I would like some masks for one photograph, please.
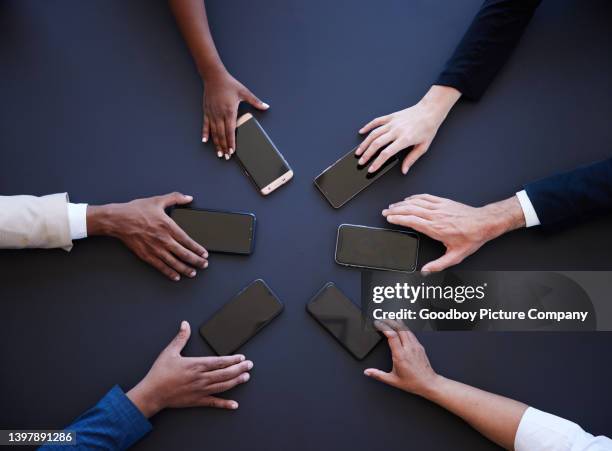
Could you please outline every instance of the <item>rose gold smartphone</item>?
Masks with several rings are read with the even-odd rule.
[[[236,135],[236,156],[246,173],[257,187],[262,195],[267,195],[289,181],[293,176],[293,172],[287,162],[258,122],[251,114],[247,113],[240,117],[237,122]]]

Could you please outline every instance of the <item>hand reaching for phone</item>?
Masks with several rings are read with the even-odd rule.
[[[102,235],[111,236],[119,239],[140,258],[154,267],[170,279],[176,281],[180,281],[180,274],[191,278],[196,276],[196,268],[204,269],[208,267],[208,251],[192,239],[166,214],[165,209],[174,205],[186,204],[192,201],[192,197],[175,192],[169,194],[142,199],[137,199],[127,203],[92,206],[87,206],[87,229],[88,235]]]
[[[390,205],[381,212],[389,223],[411,228],[443,243],[446,248],[446,253],[441,257],[423,266],[422,271],[427,272],[441,271],[462,261],[468,256],[474,253],[487,242],[509,231],[525,226],[525,218],[519,202],[515,196],[506,200],[480,207],[473,207],[454,201],[427,194],[420,194],[411,196],[402,201]]]
[[[246,101],[254,107],[261,110],[267,110],[269,105],[260,100],[249,90],[226,71],[221,70],[207,76],[204,81],[204,95],[203,100],[204,118],[202,134],[202,141],[206,143],[211,135],[219,158],[225,157],[227,161],[236,150],[235,136],[236,122],[237,118],[238,106],[241,101]]]
[[[239,404],[233,400],[229,400],[214,396],[250,380],[249,372],[253,367],[253,362],[246,360],[243,355],[237,355],[218,357],[181,357],[181,352],[190,337],[191,331],[189,323],[183,320],[178,334],[160,354],[145,377],[133,388],[127,394],[128,398],[132,401],[145,417],[149,418],[165,408],[200,407],[211,407],[236,410]]]
[[[390,158],[407,147],[415,146],[404,159],[401,167],[402,173],[406,174],[410,168],[428,149],[444,119],[461,94],[456,89],[442,86],[432,86],[428,93],[415,106],[387,115],[376,118],[360,129],[359,134],[369,133],[356,150],[355,154],[361,157],[359,161],[361,165],[367,164],[380,149],[387,146],[374,160],[368,169],[370,173],[375,172]]]

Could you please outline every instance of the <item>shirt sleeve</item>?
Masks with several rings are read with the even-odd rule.
[[[445,67],[435,82],[436,85],[450,86],[460,91],[464,97],[475,100],[480,98],[515,48],[541,0],[485,0]]]
[[[531,201],[525,190],[516,193],[519,202],[525,218],[526,227],[530,227],[540,225],[540,221]]]
[[[612,440],[604,436],[595,437],[585,431],[577,424],[557,416],[529,407],[523,415],[519,424],[514,443],[515,451],[612,451]]]
[[[41,450],[50,450],[64,449],[68,451],[97,449],[102,450],[126,450],[150,431],[152,427],[150,423],[129,399],[119,387],[115,385],[95,406],[84,413],[65,429],[65,432],[73,432],[76,437],[76,445],[55,446],[49,445],[41,446]]]
[[[78,204],[68,203],[67,207],[68,209],[68,216],[70,231],[70,235],[72,240],[82,239],[87,237],[87,218],[86,214],[87,210],[87,204],[82,203]]]

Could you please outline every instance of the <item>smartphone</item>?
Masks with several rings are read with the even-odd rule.
[[[368,173],[367,169],[383,149],[380,149],[364,166],[358,163],[360,156],[355,155],[356,147],[314,178],[314,184],[328,201],[334,209],[340,208],[362,191],[386,173],[399,162],[399,158],[398,153],[389,159],[374,173]]]
[[[406,272],[412,272],[416,271],[419,242],[418,234],[412,232],[347,224],[343,224],[338,227],[335,257],[337,264],[370,269]]]
[[[176,207],[171,210],[170,215],[175,222],[194,240],[203,246],[210,252],[215,252],[248,255],[252,253],[254,245],[254,238],[256,219],[255,215],[251,213],[234,212],[200,209],[189,207]]]
[[[329,282],[322,288],[306,306],[308,312],[330,333],[357,359],[362,360],[378,343],[381,339],[381,335],[374,329],[367,329],[360,309],[337,288],[333,282]]]
[[[252,180],[262,195],[267,195],[293,178],[293,172],[284,158],[259,123],[251,114],[247,112],[237,120],[236,155],[245,172]]]
[[[219,310],[205,323],[199,329],[200,334],[204,339],[218,355],[228,355],[233,353],[268,324],[283,311],[283,305],[277,297],[263,280],[257,279],[241,291],[230,301]]]

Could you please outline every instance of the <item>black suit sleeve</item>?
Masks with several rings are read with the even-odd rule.
[[[612,158],[586,166],[580,167],[572,171],[543,179],[525,186],[526,192],[537,214],[541,224],[545,226],[560,225],[564,223],[574,222],[603,214],[612,212]]]
[[[485,0],[473,21],[443,71],[434,84],[452,87],[460,91],[464,97],[475,100],[481,97],[497,73],[513,51],[541,0]]]

